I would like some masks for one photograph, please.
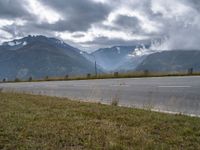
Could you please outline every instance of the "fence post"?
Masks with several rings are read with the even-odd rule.
[[[119,73],[118,72],[114,72],[114,77],[118,77]]]
[[[45,80],[48,80],[50,78],[47,76],[46,75]]]
[[[87,78],[90,78],[91,76],[92,75],[88,73],[87,76]]]
[[[191,75],[193,74],[193,68],[189,68],[188,70],[188,74]]]
[[[144,70],[144,75],[147,76],[148,76],[149,72],[148,70]]]
[[[67,75],[66,74],[65,79],[68,79],[69,76]]]

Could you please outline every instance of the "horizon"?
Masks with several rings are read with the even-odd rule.
[[[6,41],[5,41],[2,43],[0,43],[0,47],[1,46],[7,43],[12,42],[16,40],[20,40],[24,38],[30,37],[34,37],[41,36],[48,38],[53,38],[57,40],[59,40],[65,43],[66,44],[78,49],[82,51],[84,51],[90,53],[97,51],[101,49],[109,48],[118,47],[129,47],[137,45],[140,45],[140,43],[134,43],[131,45],[114,45],[106,47],[100,47],[97,49],[92,49],[94,50],[89,49],[89,51],[86,51],[83,49],[76,47],[76,45],[74,46],[66,42],[61,39],[57,39],[56,37],[50,36],[50,37],[40,34],[36,35],[27,35],[27,36],[14,39]]]
[[[0,43],[0,46],[2,46],[7,43],[12,42],[16,40],[20,40],[24,38],[30,37],[34,37],[41,36],[48,38],[53,38],[57,40],[59,40],[63,42],[68,45],[78,49],[81,51],[88,52],[86,53],[90,54],[97,51],[104,49],[108,49],[107,48],[109,49],[119,47],[125,47],[138,46],[142,46],[140,45],[144,43],[138,42],[139,43],[134,43],[131,45],[113,45],[106,47],[100,47],[97,49],[88,49],[87,51],[83,49],[77,47],[66,42],[61,39],[56,39],[58,38],[51,36],[53,37],[49,37],[44,35],[39,34],[37,35],[28,35],[24,37],[21,37],[19,38],[6,41],[5,41],[2,43]],[[172,51],[199,51],[200,49],[164,49],[160,50],[156,49],[149,49],[151,48],[145,50],[152,50],[155,52]],[[146,42],[147,46],[149,44],[151,46],[152,46],[150,42],[148,42],[150,43]],[[133,50],[134,51],[136,51],[137,48]],[[139,49],[142,50],[144,49]]]

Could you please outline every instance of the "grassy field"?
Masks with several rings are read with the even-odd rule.
[[[36,96],[20,94],[0,93],[0,149],[67,149],[71,150],[88,149],[122,150],[137,149],[200,149],[200,118],[191,117],[180,115],[172,115],[123,107],[103,105],[98,103],[86,103],[65,99],[41,96]]]

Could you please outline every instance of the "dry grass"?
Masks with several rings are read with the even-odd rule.
[[[198,72],[192,73],[194,74],[189,74],[186,72],[149,72],[147,73],[143,71],[139,71],[137,72],[133,72],[119,73],[116,75],[115,73],[111,73],[99,74],[97,76],[93,75],[90,75],[88,78],[88,75],[77,76],[57,77],[49,77],[47,76],[43,78],[45,79],[35,79],[32,77],[28,79],[24,80],[22,80],[18,78],[13,81],[6,81],[9,82],[35,82],[52,81],[59,81],[76,80],[85,80],[100,79],[104,79],[121,78],[136,78],[153,77],[166,77],[183,76],[200,76],[200,73]],[[1,82],[3,82],[2,80]]]
[[[181,115],[171,115],[136,109],[104,105],[100,104],[85,103],[58,98],[42,96],[37,96],[18,94],[0,93],[0,149],[73,149],[77,150],[82,149],[104,149],[108,150],[133,149],[200,149],[200,119]]]

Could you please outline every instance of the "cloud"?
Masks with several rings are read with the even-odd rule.
[[[183,1],[178,0],[174,1],[175,0],[169,0],[165,3],[163,3],[164,1],[159,0],[156,0],[152,1],[152,10],[156,13],[160,13],[162,17],[161,17],[157,20],[163,24],[162,30],[161,30],[165,36],[164,38],[165,38],[164,42],[159,45],[157,49],[160,50],[168,50],[177,49],[181,50],[188,49],[186,50],[195,49],[199,49],[200,45],[200,37],[198,33],[200,32],[200,25],[199,27],[200,19],[200,15],[197,9],[194,8],[194,3],[185,0]]]
[[[0,17],[6,19],[12,19],[17,17],[18,18],[26,16],[27,12],[23,6],[23,4],[22,6],[23,0],[22,1],[20,0],[1,0],[0,3]]]
[[[48,36],[54,36],[62,39],[68,42],[72,43],[81,48],[90,49],[101,47],[117,45],[130,45],[139,41],[144,42],[156,39],[163,39],[161,43],[153,46],[159,50],[168,49],[199,49],[200,45],[200,37],[198,33],[200,33],[200,0],[169,0],[165,1],[161,0],[111,0],[50,0],[2,0],[0,3],[0,41],[10,40],[32,34],[42,34]]]
[[[47,22],[48,24],[52,24],[58,22],[58,21],[63,19],[63,17],[57,12],[50,7],[47,6],[42,4],[39,0],[26,0],[25,2],[26,4],[25,9],[31,14],[37,17],[38,21],[39,24]]]
[[[73,32],[76,31],[84,31],[90,28],[93,23],[99,22],[105,19],[109,13],[110,11],[110,7],[101,3],[97,3],[93,1],[89,0],[68,0],[67,2],[63,0],[47,0],[49,1],[43,0],[42,2],[46,5],[48,5],[58,11],[62,10],[61,14],[63,15],[65,19],[61,21],[60,21],[55,24],[51,26],[47,24],[45,25],[51,28],[50,29],[58,31],[63,31],[65,30]]]
[[[138,32],[141,31],[141,28],[139,19],[137,17],[133,17],[121,15],[120,14],[114,22],[114,24],[119,25],[119,27],[123,28],[130,29],[134,32]]]

